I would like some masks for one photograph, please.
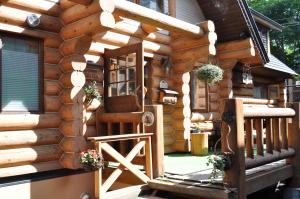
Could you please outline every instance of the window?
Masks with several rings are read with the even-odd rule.
[[[1,89],[0,96],[1,112],[42,112],[42,99],[41,88],[43,88],[42,81],[42,55],[42,41],[27,37],[21,37],[14,35],[1,33],[0,36],[3,46],[0,50],[0,71]]]
[[[143,6],[159,12],[164,13],[164,0],[128,0],[130,1]]]
[[[208,106],[209,103],[208,98],[208,88],[207,84],[197,79],[196,74],[195,72],[191,72],[191,85],[190,83],[191,89],[191,107],[193,111],[202,112],[207,112],[209,111]]]

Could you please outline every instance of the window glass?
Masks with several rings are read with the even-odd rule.
[[[108,91],[109,97],[116,96],[118,96],[135,95],[135,91],[136,87],[135,83],[136,81],[136,55],[137,54],[133,53],[128,55],[110,59],[109,82],[109,87]]]
[[[208,112],[208,91],[207,84],[197,79],[195,72],[191,72],[191,104],[192,110],[202,112]]]
[[[159,12],[163,12],[163,0],[140,0],[140,5],[141,5],[148,8],[155,10]]]
[[[39,41],[29,39],[25,39],[17,37],[1,36],[3,46],[0,52],[1,58],[1,111],[21,111],[32,112],[40,111],[40,89],[39,76],[40,72],[39,65],[40,61],[39,50]]]

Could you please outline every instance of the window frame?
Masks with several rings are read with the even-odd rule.
[[[190,74],[191,78],[190,79],[190,97],[190,105],[192,112],[207,113],[209,112],[209,87],[207,83],[205,83],[205,104],[206,102],[205,108],[202,109],[194,108],[195,101],[194,99],[195,89],[196,85],[194,84],[195,80],[195,75],[193,71],[191,71]]]
[[[165,14],[165,10],[164,12],[165,7],[164,0],[161,0],[161,4],[158,6],[161,7],[162,11],[161,12],[156,10],[155,11]],[[133,0],[133,3],[135,3],[139,5],[141,5],[141,1],[139,0]],[[150,7],[149,9],[151,9]]]
[[[38,42],[38,48],[39,46],[38,53],[38,81],[38,89],[39,93],[38,94],[39,106],[37,111],[29,111],[31,110],[25,111],[18,110],[12,111],[3,111],[2,108],[2,86],[0,86],[0,114],[15,113],[20,113],[24,114],[25,113],[40,114],[44,113],[44,40],[41,38],[33,37],[25,35],[21,35],[13,33],[7,32],[0,32],[0,41],[2,37],[7,37],[20,39],[30,41]],[[2,85],[2,47],[0,47],[0,82]]]

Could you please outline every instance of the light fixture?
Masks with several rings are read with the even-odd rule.
[[[35,14],[29,14],[26,19],[27,24],[31,27],[33,28],[39,26],[40,22],[40,18]]]

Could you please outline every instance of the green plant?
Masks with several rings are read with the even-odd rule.
[[[84,91],[86,96],[86,100],[84,100],[88,103],[91,103],[93,99],[101,100],[101,95],[98,90],[97,86],[97,82],[96,81],[92,81],[92,82],[86,85],[85,84]]]
[[[198,79],[205,82],[209,84],[214,84],[218,82],[223,79],[223,70],[219,67],[215,65],[209,64],[205,64],[207,65],[204,65],[198,69],[197,70],[196,74]]]
[[[83,164],[83,168],[87,169],[88,170],[93,170],[98,169],[103,167],[104,165],[103,157],[95,150],[93,149],[89,149],[80,153],[80,163]]]
[[[226,155],[218,154],[220,155],[210,155],[208,158],[207,166],[212,166],[213,168],[211,173],[210,178],[212,182],[215,182],[217,178],[221,177],[223,180],[224,175],[224,171],[227,169],[228,165],[228,157],[224,156]]]

